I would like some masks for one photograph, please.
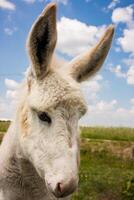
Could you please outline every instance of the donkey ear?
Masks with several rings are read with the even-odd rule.
[[[49,68],[52,56],[56,43],[57,39],[56,20],[56,4],[52,3],[51,2],[41,14],[34,24],[33,25],[28,38],[27,45],[30,57],[32,63],[33,69],[37,78],[38,79],[42,79],[46,75],[49,70]]]
[[[89,52],[89,51],[73,59],[69,65],[69,72],[70,72],[72,77],[79,82],[83,81],[87,79],[91,76],[95,74],[101,67],[107,55],[110,48],[114,32],[114,28],[113,25],[110,25],[107,29],[103,36],[96,46]]]

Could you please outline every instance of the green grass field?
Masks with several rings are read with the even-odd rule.
[[[134,129],[124,128],[109,128],[97,127],[93,128],[81,127],[81,159],[80,174],[80,178],[79,187],[77,191],[73,196],[72,200],[134,200]],[[0,124],[0,133],[7,129],[9,122],[1,123]],[[1,139],[3,134],[2,132]]]
[[[124,193],[127,189],[127,186],[130,181],[134,176],[134,161],[131,159],[123,159],[122,156],[118,156],[109,151],[107,146],[105,149],[105,145],[101,148],[101,144],[98,140],[97,142],[93,140],[92,141],[85,142],[87,143],[81,145],[81,157],[80,178],[80,183],[78,191],[79,192],[74,195],[73,200],[127,200],[125,199],[131,200],[129,199],[134,200],[134,196],[132,197],[128,197],[128,190],[125,195]],[[116,145],[113,142],[112,144],[114,148],[114,144],[117,148],[117,142]],[[122,148],[126,145],[128,144],[126,142],[125,145],[123,144],[122,143]],[[96,143],[97,148],[94,148],[94,147]],[[120,148],[120,143],[119,146]],[[134,191],[134,186],[133,189]]]
[[[112,128],[96,127],[81,127],[81,134],[82,138],[99,139],[104,140],[108,140],[125,141],[134,141],[134,129],[132,128]]]

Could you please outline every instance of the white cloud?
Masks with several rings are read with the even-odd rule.
[[[133,7],[131,6],[126,6],[128,7],[123,7],[122,9],[122,7],[114,9],[112,15],[112,21],[115,23],[121,23],[119,22],[124,23],[131,24],[133,20]]]
[[[134,85],[134,55],[133,54],[129,54],[131,55],[126,59],[124,59],[124,63],[128,66],[128,71],[126,73],[126,79],[128,84],[130,85]]]
[[[16,106],[16,101],[10,98],[11,99],[7,99],[6,97],[3,97],[2,101],[0,101],[0,119],[11,119],[12,120],[15,114]]]
[[[115,51],[117,52],[121,52],[121,51],[120,47],[115,47]]]
[[[5,34],[10,36],[13,35],[14,32],[18,30],[17,29],[16,27],[10,28],[7,27],[5,28],[4,29]]]
[[[133,46],[134,40],[134,6],[131,5],[126,7],[121,8],[117,8],[113,11],[112,16],[112,21],[115,23],[125,23],[126,27],[123,31],[123,32],[122,36],[117,39],[117,44],[121,46],[119,48],[123,50],[125,53],[129,53],[128,57],[125,61],[125,63],[128,67],[128,71],[125,73],[122,72],[121,68],[122,67],[118,65],[115,69],[112,69],[115,74],[119,77],[123,77],[126,78],[127,83],[133,85],[134,85],[134,44]]]
[[[17,103],[18,99],[18,92],[19,86],[20,84],[14,80],[10,79],[5,78],[7,79],[5,79],[5,84],[7,89],[6,91],[6,95],[0,98],[0,119],[12,119],[15,113]]]
[[[84,0],[88,3],[92,1],[93,0]]]
[[[133,65],[134,65],[134,57],[131,53],[130,56],[124,59],[123,62],[129,67]]]
[[[114,9],[119,2],[120,4],[120,0],[112,0],[108,6],[108,9]]]
[[[101,87],[99,83],[99,82],[103,80],[103,79],[102,75],[98,74],[96,76],[89,81],[88,79],[88,81],[84,81],[81,85],[84,89],[85,86],[87,89],[87,86],[89,90],[90,88],[90,91],[94,92],[98,92],[99,91]]]
[[[94,108],[96,112],[104,111],[109,110],[107,111],[112,110],[113,110],[113,109],[117,104],[117,100],[113,99],[115,100],[110,101],[112,102],[108,102],[102,101],[102,100],[95,105],[96,106],[92,108]]]
[[[65,5],[67,5],[68,1],[69,0],[23,0],[24,2],[28,4],[32,4],[36,2],[46,2],[47,3],[52,2],[61,3]]]
[[[5,109],[6,106],[2,98],[0,98],[0,113],[2,113]]]
[[[7,0],[0,0],[0,8],[10,10],[15,10],[16,7],[15,4]]]
[[[68,1],[69,0],[57,0],[58,3],[63,3],[61,4],[67,5]]]
[[[20,86],[20,83],[16,82],[15,80],[9,79],[6,78],[5,80],[5,84],[7,88],[6,95],[6,99],[8,103],[10,100],[10,103],[8,104],[12,105],[12,109],[11,110],[13,109],[14,111],[15,107],[16,102],[17,103],[19,95],[18,94]]]
[[[123,32],[123,36],[119,38],[118,37],[118,42],[125,53],[126,52],[134,53],[134,29],[125,29]]]
[[[18,91],[16,90],[7,90],[6,95],[7,98],[10,99],[16,99],[17,97]]]
[[[112,21],[115,23],[125,23],[127,26],[128,27],[123,30],[123,36],[119,37],[117,41],[120,46],[124,52],[127,52],[134,53],[133,37],[134,35],[134,17],[133,19],[134,11],[134,7],[131,5],[126,7],[121,8],[117,8],[113,11],[112,16]]]
[[[8,89],[14,90],[18,89],[19,85],[19,83],[18,83],[14,80],[6,78],[5,80],[5,84]]]
[[[133,6],[129,5],[131,6],[129,6],[122,8],[118,8],[113,11],[112,16],[112,21],[115,23],[119,23],[121,22],[126,24],[127,26],[127,28],[123,30],[123,36],[119,37],[117,40],[118,45],[120,45],[121,49],[125,52],[134,53],[133,37],[134,33],[134,22],[133,18],[134,10]]]
[[[8,28],[5,28],[4,31],[7,35],[12,35],[13,33],[12,29]]]
[[[86,81],[81,84],[81,88],[87,103],[88,104],[92,102],[96,102],[98,97],[97,94],[98,96],[98,94],[101,90],[103,86],[102,80],[103,82],[103,77],[101,75],[97,74],[97,75],[88,81]]]
[[[134,85],[134,65],[130,67],[127,73],[127,83],[131,85]]]
[[[134,99],[133,97],[130,101],[133,105],[134,103]]]
[[[133,118],[134,120],[134,107],[133,105],[130,109],[126,109],[118,106],[117,100],[114,99],[114,100],[107,102],[109,101],[99,101],[94,104],[89,105],[88,108],[89,108],[87,114],[83,118],[80,123],[84,125],[93,126],[108,126],[129,127],[134,127]]]
[[[65,5],[67,5],[68,1],[69,0],[46,0],[46,2],[54,2],[61,3]]]
[[[62,17],[60,21],[58,23],[58,40],[57,47],[58,51],[64,54],[66,54],[70,56],[74,56],[86,50],[91,48],[97,41],[98,39],[102,34],[104,32],[105,26],[101,26],[99,27],[87,25],[84,23],[76,19],[71,19],[64,17]]]
[[[117,65],[116,67],[110,67],[109,70],[113,73],[119,78],[125,78],[128,85],[134,85],[134,62],[133,65],[130,65],[128,71],[127,72],[123,72],[122,69],[121,65]]]
[[[28,4],[32,4],[38,2],[45,2],[45,0],[23,0],[24,2]]]
[[[122,72],[122,68],[121,65],[117,65],[116,67],[110,67],[109,70],[114,73],[115,73],[116,76],[120,78],[125,78],[126,77],[126,73]]]
[[[29,4],[32,4],[36,2],[36,0],[22,0],[25,2]]]

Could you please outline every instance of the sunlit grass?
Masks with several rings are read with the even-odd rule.
[[[113,128],[97,127],[81,127],[81,137],[84,138],[88,138],[108,140],[116,140],[120,141],[118,140],[125,141],[134,141],[134,128],[115,128],[111,127]]]
[[[105,151],[101,152],[97,152],[91,153],[91,152],[84,149],[81,149],[81,160],[80,175],[80,179],[79,188],[78,190],[72,199],[73,200],[122,200],[124,188],[128,180],[130,180],[134,175],[134,162],[131,160],[124,160],[121,158],[114,156],[110,154]]]

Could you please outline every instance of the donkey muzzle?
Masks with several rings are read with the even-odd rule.
[[[78,185],[78,180],[77,180],[73,178],[71,178],[68,182],[60,181],[55,184],[55,186],[54,188],[51,182],[48,182],[48,186],[49,190],[53,193],[54,196],[58,198],[65,197],[69,195],[75,191]]]

